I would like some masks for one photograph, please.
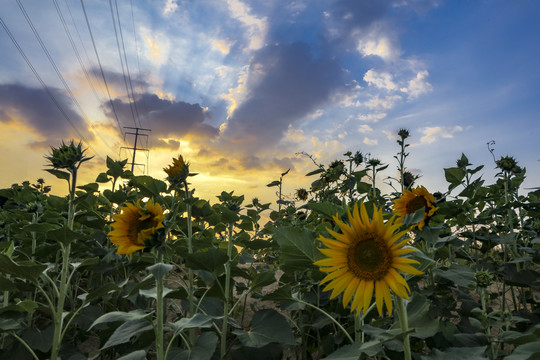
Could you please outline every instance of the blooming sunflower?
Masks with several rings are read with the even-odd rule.
[[[393,312],[390,289],[400,298],[408,298],[410,290],[408,284],[398,270],[408,274],[419,275],[424,273],[410,266],[418,261],[400,256],[417,250],[411,247],[404,248],[409,239],[398,241],[407,231],[395,233],[401,224],[395,221],[396,214],[388,222],[384,223],[381,210],[374,207],[373,215],[370,222],[365,206],[362,202],[359,210],[356,204],[352,214],[348,211],[349,225],[344,223],[335,215],[334,220],[341,229],[342,234],[326,229],[335,239],[319,236],[319,240],[328,248],[319,249],[327,258],[314,262],[322,272],[329,273],[320,283],[330,282],[324,287],[324,291],[332,290],[331,299],[343,292],[343,307],[351,301],[351,313],[354,309],[358,313],[362,310],[366,313],[371,303],[374,292],[378,311],[382,317],[384,302],[389,313]]]
[[[423,218],[417,225],[421,231],[428,218],[434,214],[438,207],[433,206],[434,197],[424,186],[418,186],[410,190],[404,190],[402,196],[398,199],[394,200],[393,211],[400,217],[399,219],[402,223],[404,219],[408,214],[414,214],[418,209],[425,208],[425,213]]]
[[[134,252],[145,248],[148,241],[157,230],[164,227],[162,222],[165,217],[161,205],[149,200],[145,207],[141,206],[139,199],[135,204],[128,204],[121,208],[121,213],[113,216],[115,221],[112,225],[113,229],[109,234],[112,243],[118,246],[117,254],[127,254],[131,255]]]
[[[187,177],[189,173],[189,164],[184,162],[182,155],[179,155],[178,158],[173,158],[173,164],[168,166],[168,167],[163,169],[168,175],[167,179],[172,183],[180,183],[184,181]]]

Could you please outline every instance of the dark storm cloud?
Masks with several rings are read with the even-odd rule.
[[[93,136],[87,129],[87,125],[82,117],[71,108],[71,100],[60,90],[53,88],[48,88],[66,115],[65,117],[55,104],[48,93],[42,88],[34,88],[19,84],[2,84],[0,87],[0,121],[6,123],[13,120],[22,122],[41,136],[47,138],[42,142],[32,144],[36,146],[43,145],[53,145],[63,140],[73,138],[81,140],[79,133],[89,141]],[[71,122],[74,127],[67,121],[66,116]]]
[[[230,149],[237,149],[252,152],[275,146],[282,137],[288,126],[308,115],[326,102],[334,91],[341,87],[343,71],[335,60],[323,57],[313,58],[307,45],[300,43],[294,43],[289,45],[272,45],[259,50],[250,63],[250,71],[246,85],[248,97],[233,113],[223,134],[224,140],[231,144]]]
[[[143,127],[149,127],[152,131],[152,137],[162,138],[177,137],[181,138],[186,135],[207,138],[216,136],[220,130],[203,122],[209,116],[199,104],[190,104],[185,102],[162,99],[153,94],[143,94],[135,103]],[[134,126],[132,109],[131,104],[120,99],[114,99],[112,109],[109,102],[104,104],[105,112],[110,118],[114,119],[113,107],[118,117],[121,124],[125,126]]]
[[[143,75],[129,74],[129,77],[125,77],[123,73],[115,72],[103,69],[103,74],[108,86],[112,86],[118,92],[127,94],[126,89],[126,82],[131,94],[131,89],[130,85],[132,86],[135,92],[142,92],[148,87],[148,83],[143,80]],[[101,71],[98,67],[94,67],[90,69],[90,74],[97,79],[98,82],[102,82],[103,77]]]

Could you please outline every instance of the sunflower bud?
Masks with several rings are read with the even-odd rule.
[[[403,128],[398,131],[398,136],[402,139],[400,140],[404,140],[410,136],[408,129]]]
[[[296,195],[299,200],[306,201],[308,197],[308,193],[306,189],[302,188],[298,189],[297,190]]]
[[[52,167],[56,169],[66,169],[69,171],[77,170],[82,162],[92,159],[84,156],[86,149],[82,150],[82,145],[80,142],[76,147],[72,140],[68,146],[63,141],[61,146],[57,148],[51,146],[51,151],[49,156],[44,157],[49,160]]]
[[[478,287],[485,288],[489,287],[493,282],[493,276],[486,270],[477,270],[474,274],[474,278]]]
[[[184,162],[182,155],[179,155],[178,158],[173,158],[173,164],[168,166],[168,167],[163,169],[167,174],[167,180],[173,185],[177,185],[183,183],[186,179],[189,174],[189,163]]]
[[[416,179],[416,178],[411,172],[407,171],[406,170],[403,174],[403,183],[405,187],[406,188],[407,188],[411,187]]]
[[[506,157],[501,157],[501,159],[497,161],[496,162],[497,167],[503,171],[509,173],[514,171],[514,170],[517,166],[517,162],[513,157],[509,156],[504,156]]]

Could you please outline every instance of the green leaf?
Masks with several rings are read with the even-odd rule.
[[[425,208],[423,207],[413,212],[415,213],[409,213],[405,216],[403,220],[403,224],[408,227],[417,224],[421,222],[424,217],[425,213]]]
[[[159,197],[161,193],[166,192],[167,188],[166,183],[160,180],[155,179],[149,176],[143,175],[139,176],[135,176],[131,179],[134,185],[141,190],[141,194],[144,196],[153,197]]]
[[[162,279],[167,273],[171,271],[174,267],[173,265],[161,263],[158,263],[148,267],[146,268],[151,272],[155,279]]]
[[[181,332],[187,329],[198,328],[208,328],[212,327],[212,320],[222,318],[222,317],[211,316],[200,313],[196,313],[193,317],[189,318],[182,318],[174,323],[170,323],[171,328],[177,333]]]
[[[537,341],[521,345],[515,348],[511,355],[505,357],[505,360],[536,360],[540,358],[540,342]]]
[[[120,321],[124,322],[128,321],[144,319],[146,317],[150,314],[143,311],[143,310],[138,309],[128,312],[116,311],[107,313],[101,316],[93,322],[89,329],[90,329],[99,324],[113,322],[120,322]]]
[[[78,298],[82,300],[85,303],[90,303],[92,300],[97,299],[101,299],[104,295],[121,290],[115,283],[108,283],[106,284],[100,288],[89,293],[85,293],[78,296]]]
[[[109,176],[108,178],[107,174],[102,172],[97,177],[95,181],[99,183],[106,183],[110,181]]]
[[[452,188],[453,188],[461,184],[462,181],[466,174],[464,170],[461,168],[456,168],[458,167],[454,168],[445,168],[444,171],[446,180],[451,184]]]
[[[90,183],[88,184],[76,187],[79,189],[85,190],[86,192],[92,194],[90,193],[98,192],[99,188],[99,185],[96,183]]]
[[[284,316],[272,309],[264,309],[256,312],[252,318],[251,329],[250,331],[235,330],[233,332],[244,346],[259,348],[271,343],[279,343],[287,345],[295,345],[295,338],[291,329]]]
[[[47,267],[47,265],[41,265],[30,262],[21,262],[18,264],[5,255],[0,253],[0,269],[2,269],[2,272],[24,279],[28,280],[35,283],[43,272]]]
[[[63,171],[54,169],[44,169],[48,172],[55,176],[59,179],[61,179],[69,181],[70,179],[70,173],[68,172]]]
[[[415,295],[407,306],[407,311],[409,322],[409,328],[414,328],[414,332],[410,336],[418,338],[425,339],[434,335],[437,331],[439,327],[439,318],[433,318],[429,313],[430,305],[431,303],[423,296],[419,295]],[[402,301],[399,297],[397,301]]]
[[[356,343],[343,346],[328,356],[322,359],[325,360],[358,360],[361,354],[359,350],[360,346],[365,346],[369,348],[379,349],[373,356],[383,349],[379,341],[369,341],[361,345]]]
[[[484,354],[486,347],[462,347],[458,348],[454,347],[452,348],[448,348],[443,351],[435,350],[433,354],[429,356],[421,356],[421,360],[453,360],[457,359],[478,360],[486,360],[488,359]],[[507,357],[504,359],[508,359]]]
[[[474,285],[474,275],[472,271],[468,266],[456,264],[452,264],[447,270],[439,269],[434,269],[433,273],[438,276],[454,282],[457,286],[470,287]]]
[[[275,229],[274,238],[280,246],[280,259],[284,268],[303,270],[310,267],[314,267],[313,262],[323,258],[316,245],[316,238],[314,233],[308,229],[298,227],[286,226],[284,227],[279,227]]]
[[[135,320],[131,320],[124,323],[117,328],[110,337],[101,349],[105,349],[113,346],[125,343],[130,341],[131,337],[135,336],[140,333],[144,331],[152,329],[152,325],[147,320],[143,319],[139,319]]]
[[[118,358],[117,360],[145,360],[147,359],[145,350],[138,350]]]
[[[47,232],[47,238],[54,241],[61,243],[65,246],[71,243],[76,240],[83,238],[83,234],[70,230],[67,226],[63,226],[62,228],[51,230]]]
[[[334,216],[343,211],[342,208],[335,204],[331,202],[326,201],[324,202],[312,203],[308,203],[307,205],[309,209],[321,215],[325,218],[329,220],[332,220]]]
[[[279,186],[281,182],[276,180],[277,181],[273,181],[265,186],[270,187]]]
[[[215,274],[221,274],[224,270],[223,266],[228,260],[228,256],[224,251],[215,248],[211,248],[206,251],[202,251],[187,255],[186,260],[186,266],[194,270],[205,270],[211,272]]]
[[[167,360],[210,360],[215,351],[216,347],[218,343],[218,336],[213,332],[203,332],[199,337],[195,345],[191,350],[191,351],[178,348],[171,348],[167,356]]]
[[[26,312],[32,314],[33,314],[38,307],[39,307],[37,303],[33,301],[29,300],[23,300],[14,305],[10,305],[5,307],[0,308],[0,314],[11,311],[22,312]]]
[[[315,175],[321,173],[325,171],[323,168],[318,168],[320,169],[317,169],[306,174],[305,176],[310,176]]]
[[[289,285],[284,285],[271,293],[264,295],[261,299],[262,301],[269,300],[275,301],[286,300],[293,300],[293,298],[291,292],[291,286]]]

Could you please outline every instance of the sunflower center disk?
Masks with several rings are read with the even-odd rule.
[[[389,270],[391,263],[391,256],[390,251],[386,245],[381,239],[370,239],[362,240],[352,246],[351,247],[348,252],[348,264],[350,269],[360,278],[368,280],[379,280],[383,278]]]
[[[406,210],[407,214],[411,214],[415,212],[423,207],[427,210],[428,210],[428,204],[426,199],[422,196],[416,196],[416,197],[408,202],[407,202],[406,206]]]

